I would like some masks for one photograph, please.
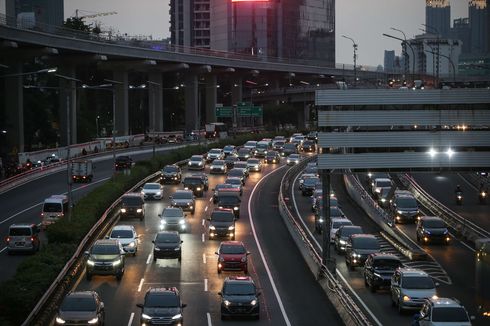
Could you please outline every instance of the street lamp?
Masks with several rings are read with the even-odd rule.
[[[0,78],[9,77],[19,77],[23,76],[39,74],[46,73],[53,73],[57,72],[57,67],[51,67],[53,68],[49,68],[41,69],[36,71],[21,73],[10,74],[2,75],[1,74]],[[2,65],[2,68],[8,68],[8,66]]]
[[[100,117],[98,114],[96,117],[96,138],[99,138],[99,121]]]
[[[345,35],[342,35],[342,37],[348,39],[352,41],[353,45],[353,51],[354,69],[354,87],[356,87],[357,79],[356,62],[357,64],[357,53],[358,45],[354,40],[354,39]]]
[[[436,33],[437,37],[437,56],[436,73],[437,79],[439,79],[439,67],[440,63],[439,59],[440,47],[440,34],[437,28],[430,26],[426,24],[420,24],[426,28],[426,30],[423,32],[427,33],[427,29],[430,29],[431,30]]]
[[[450,57],[440,53],[436,53],[432,51],[424,50],[426,52],[434,54],[438,56],[438,57],[441,56],[445,58],[447,58],[453,69],[452,68],[453,74],[453,83],[457,82],[456,81],[456,71],[454,63]]]
[[[397,31],[403,34],[404,38],[405,39],[401,39],[391,35],[383,33],[382,35],[386,37],[388,37],[401,41],[404,51],[404,53],[408,60],[408,65],[410,65],[409,59],[410,57],[407,52],[406,49],[407,44],[412,53],[412,80],[416,79],[415,78],[415,52],[411,44],[407,40],[405,33],[402,30],[391,27],[392,30]]]

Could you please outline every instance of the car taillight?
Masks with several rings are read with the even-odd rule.
[[[35,239],[35,237],[31,237],[30,240],[32,243]]]
[[[11,240],[9,236],[8,235],[5,239],[5,240],[7,243],[11,241],[9,240]]]

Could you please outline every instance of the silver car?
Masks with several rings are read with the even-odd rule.
[[[409,268],[398,268],[392,276],[390,289],[391,291],[391,298],[395,306],[397,306],[400,313],[402,313],[406,310],[419,310],[428,298],[437,298],[436,289],[436,285],[428,274],[421,270]]]
[[[138,248],[138,236],[133,225],[117,225],[112,228],[110,235],[106,238],[119,241],[122,246],[124,251],[133,255],[134,256],[136,255]]]
[[[34,224],[14,224],[9,227],[9,232],[6,238],[7,246],[7,253],[10,254],[14,252],[34,252],[38,251],[40,247],[39,230],[38,226]]]
[[[255,158],[253,159],[248,159],[247,162],[247,166],[249,171],[251,171],[260,172],[262,168],[262,163],[259,159],[255,159]]]
[[[188,164],[188,168],[191,169],[203,170],[205,167],[205,161],[202,155],[194,155],[189,159]]]
[[[176,207],[178,207],[185,211],[190,211],[193,215],[195,211],[195,197],[192,191],[190,190],[177,190],[173,195],[168,198],[171,199],[171,206]]]
[[[186,216],[181,208],[177,207],[168,207],[163,209],[162,213],[158,215],[161,219],[160,224],[160,230],[169,230],[171,229],[179,231],[185,231],[187,226],[186,220]]]

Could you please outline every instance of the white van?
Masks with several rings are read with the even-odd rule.
[[[65,214],[67,214],[69,207],[69,201],[67,195],[53,195],[45,200],[44,201],[41,214],[42,228],[55,222],[60,218],[64,217]]]

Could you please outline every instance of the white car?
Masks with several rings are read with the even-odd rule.
[[[117,225],[112,228],[110,235],[106,238],[113,240],[117,240],[121,245],[126,253],[129,253],[135,256],[138,248],[138,236],[133,225]]]
[[[292,154],[288,156],[287,161],[287,165],[294,165],[299,163],[300,161],[300,155],[298,154]]]
[[[211,149],[207,154],[207,160],[208,162],[212,162],[214,160],[223,160],[225,157],[225,155],[222,149],[218,148],[213,148],[215,149]]]
[[[225,161],[220,159],[217,159],[213,161],[210,166],[210,172],[211,174],[215,173],[226,174],[228,169]]]
[[[260,172],[262,168],[262,162],[258,159],[253,158],[247,160],[247,167],[249,171],[251,171]]]
[[[331,218],[330,229],[330,242],[333,243],[335,238],[335,235],[337,231],[341,226],[352,225],[354,224],[348,219],[346,218]]]
[[[141,192],[144,197],[145,200],[152,200],[150,199],[161,200],[163,197],[163,188],[161,184],[159,183],[145,183],[143,187]]]

